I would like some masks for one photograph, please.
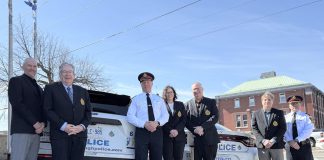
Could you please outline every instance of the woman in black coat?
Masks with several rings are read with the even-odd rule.
[[[163,156],[164,160],[182,160],[183,158],[183,154],[186,141],[186,137],[185,134],[184,129],[186,122],[186,113],[185,108],[183,103],[179,101],[174,101],[177,99],[177,95],[175,89],[171,86],[166,86],[164,90],[163,91],[163,99],[164,99],[166,103],[167,109],[170,115],[169,117],[169,121],[162,127],[163,129]]]

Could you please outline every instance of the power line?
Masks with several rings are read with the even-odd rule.
[[[192,2],[181,7],[175,9],[171,11],[167,12],[163,14],[150,19],[138,24],[123,31],[118,32],[111,35],[106,36],[100,39],[89,43],[85,45],[75,49],[67,53],[71,53],[82,49],[93,45],[101,42],[107,39],[123,34],[129,32],[138,28],[144,25],[159,19],[163,17],[173,13],[190,6],[195,4],[203,0],[198,0],[193,2]]]
[[[300,5],[292,7],[275,12],[259,17],[244,21],[230,25],[226,26],[213,30],[203,33],[186,38],[181,40],[175,41],[171,43],[167,43],[163,45],[159,46],[153,48],[140,51],[135,53],[136,54],[142,54],[162,48],[168,46],[173,45],[177,43],[186,41],[202,37],[211,34],[225,30],[233,28],[246,24],[270,17],[274,16],[291,11],[305,6],[311,5],[318,2],[322,1],[324,0],[315,0],[317,1],[307,2],[309,3],[304,3]]]
[[[134,42],[139,42],[143,40],[147,39],[159,34],[167,32],[175,28],[177,28],[191,23],[200,20],[207,18],[211,16],[218,15],[220,15],[227,12],[242,6],[247,5],[256,0],[250,0],[248,1],[247,1],[240,3],[236,5],[220,11],[214,12],[210,14],[199,17],[192,20],[187,21],[183,23],[179,24],[175,26],[170,27],[164,30],[157,33],[152,34],[140,39],[135,39],[137,40],[127,43],[130,44]],[[100,53],[107,51],[107,50],[111,50],[123,47],[124,47],[128,44],[124,45],[120,45],[119,46],[108,49],[105,49],[99,52]]]

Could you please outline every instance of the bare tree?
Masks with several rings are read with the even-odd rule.
[[[69,49],[64,45],[55,37],[45,33],[38,33],[37,44],[37,57],[38,65],[37,82],[43,86],[54,82],[59,80],[59,74],[58,67],[61,63],[66,62],[72,63],[76,69],[76,76],[75,83],[76,83],[88,89],[95,90],[109,91],[111,87],[110,88],[109,80],[103,76],[103,71],[101,66],[96,65],[87,58],[83,59],[79,59],[74,57],[69,53]],[[22,73],[20,69],[25,58],[32,57],[33,53],[33,39],[31,35],[32,31],[21,22],[15,27],[15,31],[14,40],[16,45],[15,46],[14,63],[15,67],[14,72],[14,76]],[[8,75],[7,66],[7,59],[1,51],[0,64],[0,87],[4,88],[8,85],[7,79]]]

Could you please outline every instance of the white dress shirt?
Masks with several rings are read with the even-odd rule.
[[[145,122],[149,121],[148,114],[147,99],[146,93],[143,92],[133,98],[128,110],[127,115],[127,121],[135,126],[139,128],[144,128]],[[165,102],[162,98],[157,95],[153,94],[149,94],[152,104],[155,121],[157,121],[161,124],[159,125],[162,126],[167,122],[169,118],[169,114],[167,110]]]
[[[314,128],[314,126],[309,117],[306,113],[299,111],[297,111],[296,114],[296,121],[298,137],[295,138],[300,142],[303,141],[310,137],[311,134]],[[285,141],[288,142],[293,140],[292,128],[293,120],[293,116],[294,112],[290,112],[289,114],[285,115],[285,117],[287,125],[287,129],[284,135]]]

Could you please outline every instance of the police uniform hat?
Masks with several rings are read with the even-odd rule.
[[[149,80],[153,81],[154,79],[154,75],[152,73],[148,72],[142,72],[144,73],[140,73],[138,76],[138,80],[141,82],[145,80]]]
[[[287,98],[287,102],[289,103],[294,102],[302,102],[303,100],[304,99],[300,96],[296,95],[292,96],[291,96]]]

